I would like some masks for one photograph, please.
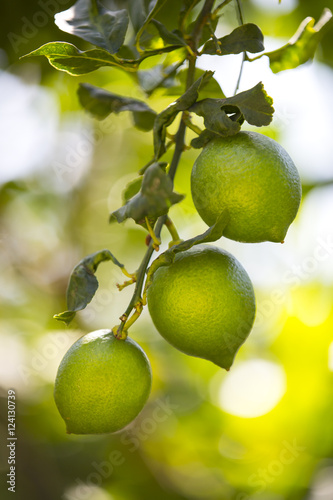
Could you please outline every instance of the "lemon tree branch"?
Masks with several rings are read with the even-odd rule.
[[[155,248],[155,243],[152,239],[144,256],[136,275],[137,278],[133,295],[125,312],[120,318],[121,322],[119,326],[112,329],[117,338],[122,338],[126,337],[126,329],[138,318],[141,313],[142,307],[142,300],[141,296],[147,268]],[[210,15],[215,0],[206,0],[194,26],[190,42],[193,54],[188,56],[188,63],[187,76],[185,90],[186,92],[193,84],[195,79],[196,59],[196,54],[202,30]],[[187,125],[186,123],[187,113],[183,111],[179,126],[174,138],[175,147],[168,174],[173,182],[181,156],[185,148],[185,134]],[[161,231],[167,220],[167,215],[162,215],[157,221],[154,230],[155,238],[160,240]],[[136,309],[133,315],[133,319],[128,319],[133,309]]]

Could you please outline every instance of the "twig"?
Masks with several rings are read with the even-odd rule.
[[[120,317],[121,323],[118,328],[113,328],[113,331],[118,338],[123,338],[126,334],[126,328],[134,323],[141,313],[142,300],[141,295],[147,268],[154,250],[154,242],[152,239],[136,274],[137,279],[133,295],[127,308],[124,314]],[[184,111],[175,137],[175,148],[168,174],[173,182],[178,165],[185,146],[185,137],[186,125],[185,121],[186,113]],[[201,34],[203,27],[211,13],[214,2],[214,0],[206,0],[193,29],[191,40],[194,54],[197,52],[197,47],[200,40]],[[196,56],[188,56],[189,64],[187,74],[186,86],[185,90],[188,90],[194,82],[195,78]],[[155,237],[159,240],[162,229],[167,219],[167,215],[162,215],[157,221],[154,229]],[[129,316],[135,307],[136,311],[128,321]]]
[[[244,63],[246,59],[246,53],[245,50],[242,54],[242,60],[239,73],[234,93],[234,95],[236,94],[239,88],[241,79],[242,76]],[[237,10],[238,21],[240,25],[244,25],[244,20],[242,11],[241,0],[236,0]]]

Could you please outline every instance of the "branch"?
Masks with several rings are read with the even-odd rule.
[[[207,20],[211,14],[211,12],[214,2],[214,0],[206,0],[204,5],[200,13],[194,26],[194,28],[192,34],[192,47],[191,47],[194,53],[196,53],[197,52],[198,44],[200,40],[202,30]]]
[[[237,80],[236,87],[234,92],[234,96],[236,94],[239,88],[240,83],[242,75],[244,63],[247,57],[245,50],[242,55],[242,60],[240,68],[239,75]],[[242,11],[241,0],[236,0],[237,8],[237,12],[239,25],[243,25],[244,24],[244,20]]]
[[[123,335],[124,328],[128,318],[133,309],[136,308],[135,319],[139,316],[140,312],[137,314],[139,309],[137,304],[142,303],[142,290],[147,268],[154,250],[154,243],[152,239],[137,272],[137,279],[133,295],[125,312],[121,317],[121,323],[118,328],[113,329],[117,337],[121,338]],[[201,32],[211,13],[214,2],[214,0],[206,0],[195,24],[192,34],[192,44],[193,54],[188,57],[189,62],[185,92],[189,89],[194,82],[195,76],[196,58],[197,46],[201,36]],[[185,142],[184,143],[186,128],[186,112],[183,112],[181,120],[175,138],[175,148],[168,174],[173,182],[178,165],[182,154],[184,150]],[[154,230],[157,238],[159,238],[163,227],[167,219],[167,214],[158,219]],[[134,322],[129,319],[129,326]]]

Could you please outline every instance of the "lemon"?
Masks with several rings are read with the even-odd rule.
[[[96,434],[114,432],[120,430],[128,424],[139,414],[148,398],[151,387],[151,370],[148,358],[139,345],[131,339],[117,340],[110,330],[98,330],[83,336],[72,345],[65,355],[60,364],[56,378],[54,394],[55,401],[59,411],[66,424],[68,433],[81,434]]]
[[[229,212],[230,220],[224,232],[224,237],[243,242],[260,242],[264,241],[283,242],[289,226],[296,216],[301,198],[301,186],[298,172],[292,160],[286,151],[275,141],[261,134],[254,132],[241,132],[231,137],[213,139],[203,150],[195,162],[192,172],[191,181],[192,196],[196,208],[202,219],[210,226],[214,224],[217,218],[226,207]]]
[[[147,292],[148,308],[154,324],[159,333],[171,344],[184,353],[209,360],[223,368],[229,369],[240,346],[244,342],[251,330],[255,315],[255,299],[252,284],[248,275],[245,270],[235,257],[219,248],[206,245],[199,245],[186,251],[177,254],[175,260],[171,265],[158,268],[153,276],[151,284]]]

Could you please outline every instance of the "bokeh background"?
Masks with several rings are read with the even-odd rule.
[[[240,89],[245,90],[262,80],[277,109],[272,126],[260,130],[278,140],[293,157],[303,179],[304,195],[300,213],[288,233],[285,244],[241,244],[222,239],[217,244],[233,253],[245,266],[255,286],[258,310],[254,329],[228,374],[209,362],[185,356],[168,345],[155,331],[146,312],[130,332],[146,351],[152,363],[154,382],[149,403],[131,426],[115,435],[91,436],[68,436],[53,400],[53,383],[59,362],[70,345],[85,332],[114,326],[129,302],[131,289],[118,292],[115,284],[123,279],[118,268],[102,263],[97,275],[101,285],[94,300],[67,329],[51,317],[66,308],[65,294],[69,272],[84,255],[107,247],[133,272],[138,266],[145,251],[145,231],[130,221],[122,225],[108,225],[108,213],[120,206],[122,189],[152,156],[152,134],[136,131],[126,113],[97,123],[81,110],[75,93],[79,82],[89,82],[130,97],[146,98],[130,77],[116,69],[103,69],[78,79],[52,69],[44,59],[18,59],[47,41],[64,40],[86,46],[53,25],[53,13],[68,8],[73,2],[65,0],[15,1],[1,3],[0,70],[0,298],[0,440],[1,498],[11,498],[7,488],[7,390],[15,389],[17,400],[17,500],[31,500],[332,500],[333,496],[333,163],[333,32],[328,33],[319,48],[314,62],[273,76],[264,58],[245,66]],[[306,16],[319,18],[324,7],[333,7],[332,0],[244,0],[244,21],[257,23],[264,31],[266,50],[285,43]],[[176,178],[176,191],[187,194],[184,203],[172,208],[172,217],[184,239],[206,230],[194,209],[189,188],[190,169],[198,152],[191,150],[185,153]],[[237,80],[241,56],[219,58],[205,56],[199,65],[213,70],[226,95],[232,95]],[[235,7],[230,3],[219,27],[222,35],[237,26]],[[174,98],[156,91],[149,105],[160,111]]]

